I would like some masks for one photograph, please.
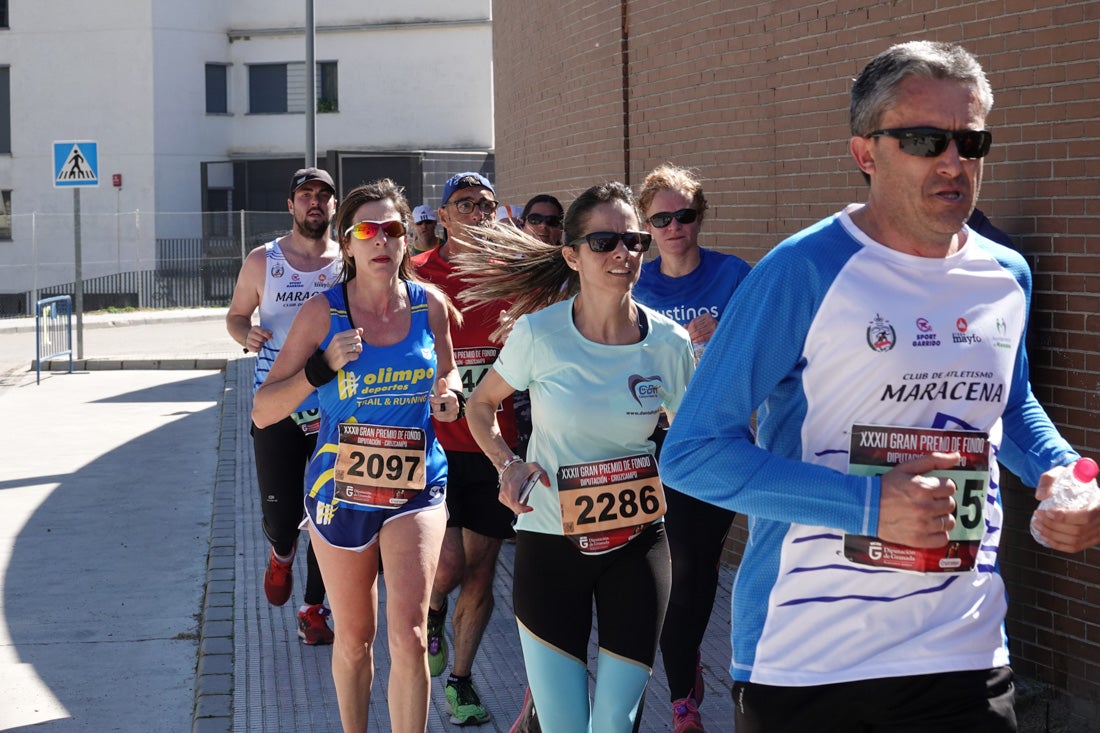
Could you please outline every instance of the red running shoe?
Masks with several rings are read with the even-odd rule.
[[[331,611],[322,604],[308,606],[306,610],[298,612],[298,635],[304,644],[311,645],[327,645],[333,643],[334,633],[328,626],[327,617],[331,616]]]
[[[672,705],[673,711],[673,724],[672,733],[705,733],[694,699],[688,697],[673,701]]]
[[[283,563],[277,559],[273,549],[271,549],[267,568],[264,577],[264,592],[269,603],[274,606],[282,606],[289,600],[293,587],[293,576],[292,572],[293,560],[293,552],[290,561]]]

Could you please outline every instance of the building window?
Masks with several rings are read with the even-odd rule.
[[[0,0],[0,29],[9,29],[9,5],[8,0]]]
[[[205,69],[206,114],[228,114],[228,89],[227,84],[228,68],[226,64],[207,63]]]
[[[338,112],[338,101],[337,62],[323,62],[317,64],[317,91],[316,95],[317,105],[317,112],[321,113],[328,112]]]
[[[249,66],[249,114],[269,114],[300,113],[306,110],[306,76],[303,62],[283,64],[255,64]],[[318,112],[334,112],[338,110],[337,62],[318,62],[317,67],[316,90]]]
[[[11,154],[11,115],[10,92],[10,67],[4,66],[0,68],[0,154]]]
[[[257,64],[249,66],[249,112],[253,114],[276,114],[288,112],[287,99],[287,64]]]
[[[11,190],[0,190],[0,240],[12,240],[12,234]]]

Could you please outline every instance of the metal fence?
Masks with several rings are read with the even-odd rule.
[[[136,211],[111,214],[81,214],[79,248],[73,214],[12,214],[12,246],[0,247],[0,318],[32,316],[38,299],[62,295],[76,296],[78,276],[82,286],[82,310],[224,306],[229,303],[243,259],[252,248],[286,233],[292,224],[289,212],[239,212],[194,213],[158,212],[150,214]]]
[[[71,298],[65,295],[38,300],[36,304],[35,326],[36,340],[36,383],[40,383],[42,362],[61,356],[68,356],[68,372],[73,373],[73,329],[72,316],[73,312]]]

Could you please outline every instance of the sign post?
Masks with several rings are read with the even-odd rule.
[[[80,207],[80,188],[85,187],[99,187],[97,141],[62,141],[53,143],[54,183],[55,188],[73,188],[74,234],[74,301],[77,324],[77,359],[83,359],[83,288]]]

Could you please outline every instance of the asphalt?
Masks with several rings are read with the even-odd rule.
[[[331,647],[302,646],[296,635],[294,602],[275,609],[264,600],[261,587],[267,545],[261,531],[249,425],[253,360],[224,333],[224,308],[85,315],[81,334],[73,339],[73,370],[66,355],[52,358],[37,372],[34,319],[0,320],[0,411],[4,426],[0,462],[0,730],[52,733],[116,731],[275,732],[340,730],[331,672]],[[525,679],[511,607],[512,544],[504,544],[495,585],[496,608],[474,666],[474,680],[493,719],[477,731],[507,731],[524,695]],[[723,568],[718,598],[702,652],[707,690],[702,715],[707,731],[733,730],[728,672],[730,568]],[[383,581],[371,712],[372,730],[389,731],[386,704],[388,657],[385,643]],[[671,723],[664,672],[659,660],[648,691],[641,731],[670,731]],[[429,731],[451,731],[441,679],[434,680]],[[296,583],[304,585],[304,568],[296,567]]]

